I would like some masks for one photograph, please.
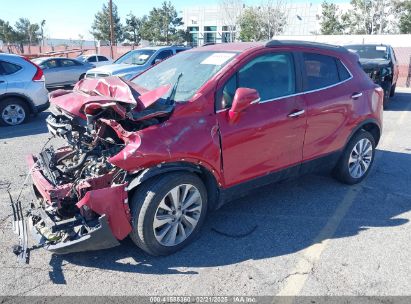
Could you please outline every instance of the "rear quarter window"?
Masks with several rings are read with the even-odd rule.
[[[351,76],[350,72],[347,69],[342,62],[338,59],[336,59],[337,66],[339,75],[340,81],[343,81],[349,79]]]
[[[0,73],[3,75],[10,75],[15,73],[21,69],[22,67],[16,64],[10,63],[11,62],[0,61],[1,69],[0,68]]]
[[[309,91],[324,88],[336,84],[340,82],[340,78],[335,58],[330,56],[312,53],[304,53],[303,56],[304,67],[305,85],[304,87],[305,91]]]

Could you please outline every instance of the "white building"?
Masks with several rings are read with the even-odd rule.
[[[182,14],[184,25],[191,35],[191,43],[195,46],[207,43],[213,43],[230,42],[234,40],[233,36],[238,37],[239,29],[233,30],[236,18],[235,15],[240,15],[245,6],[239,8],[225,9],[218,5],[210,5],[208,6],[194,6],[183,9]],[[286,1],[287,24],[282,35],[294,36],[295,35],[314,35],[319,33],[320,29],[321,3],[314,3],[306,2],[302,3],[294,1]],[[350,5],[347,3],[339,3],[338,5],[341,9],[345,9]]]

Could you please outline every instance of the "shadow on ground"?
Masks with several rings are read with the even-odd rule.
[[[406,91],[401,91],[395,93],[394,97],[390,98],[387,104],[385,111],[403,111],[408,109],[409,110],[410,109],[411,99],[411,91],[405,92]]]
[[[0,140],[14,138],[24,136],[36,135],[38,134],[47,133],[48,131],[45,120],[50,113],[48,112],[43,112],[33,117],[27,122],[23,124],[15,126],[11,126],[1,127],[0,125]]]
[[[72,254],[61,256],[53,255],[49,263],[53,269],[50,273],[51,280],[56,284],[65,284],[63,265],[67,262],[77,265],[113,271],[153,274],[197,274],[196,267],[211,267],[229,265],[249,260],[265,259],[297,252],[310,246],[340,204],[349,187],[335,181],[327,175],[306,176],[295,181],[265,187],[210,214],[199,239],[183,250],[169,257],[151,257],[135,246],[130,239],[124,240],[120,246],[103,251]],[[380,157],[367,179],[362,183],[356,199],[341,223],[333,238],[341,238],[355,236],[364,230],[376,227],[389,227],[403,225],[409,221],[398,217],[403,213],[411,210],[411,190],[408,186],[410,179],[398,180],[407,168],[411,168],[411,154],[397,153],[379,150]],[[214,229],[229,235],[247,234],[242,238],[230,237],[214,231]],[[188,271],[181,271],[178,267],[183,267]],[[397,193],[401,189],[408,192]]]

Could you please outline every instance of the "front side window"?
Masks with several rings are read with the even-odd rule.
[[[57,60],[53,59],[46,61],[44,64],[45,67],[50,68],[54,68],[58,67],[58,63]],[[40,67],[42,67],[41,64]]]
[[[156,57],[154,61],[157,60],[163,60],[173,55],[173,54],[172,50],[163,50],[165,51],[161,51]]]
[[[230,108],[237,88],[252,88],[257,90],[262,101],[266,101],[291,95],[296,92],[295,81],[295,74],[294,63],[292,55],[288,53],[270,53],[258,57],[250,61],[229,79],[217,95],[217,110],[221,109]]]
[[[10,75],[15,73],[21,69],[22,68],[18,65],[11,63],[3,61],[0,61],[1,69],[0,68],[0,73],[3,75]]]
[[[336,62],[333,57],[319,54],[311,53],[304,53],[303,55],[305,78],[305,91],[309,91],[317,89],[324,88],[328,86],[333,85],[339,82],[339,75]]]
[[[107,58],[103,56],[98,56],[98,61],[100,62],[104,61],[108,61],[108,58]]]
[[[201,87],[203,85],[235,57],[238,53],[230,52],[192,51],[180,53],[155,66],[133,79],[132,83],[136,84],[137,91],[141,92],[140,87],[145,91],[153,90],[163,85],[170,84],[172,87],[176,82],[180,74],[181,74],[176,90],[174,100],[178,102],[182,102],[190,100]]]
[[[87,61],[90,62],[97,62],[96,56],[93,56],[89,57]]]

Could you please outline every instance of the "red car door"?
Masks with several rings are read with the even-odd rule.
[[[294,96],[296,92],[296,81],[294,57],[290,52],[276,52],[271,50],[259,54],[240,66],[228,80],[220,84],[216,96],[217,117],[220,129],[222,150],[223,172],[226,187],[271,173],[295,165],[297,170],[302,158],[303,141],[306,123],[303,105],[298,102],[298,98]],[[231,106],[236,89],[241,87],[256,89],[260,96],[260,101],[252,104],[245,110],[235,122],[230,122],[228,118],[228,111]]]
[[[307,119],[307,127],[304,145],[303,158],[304,162],[310,160],[323,156],[342,149],[350,132],[349,124],[354,110],[353,106],[357,105],[361,105],[360,99],[364,98],[360,84],[354,82],[350,73],[338,58],[322,54],[306,52],[302,54],[304,82],[304,93],[301,97],[305,104]]]

